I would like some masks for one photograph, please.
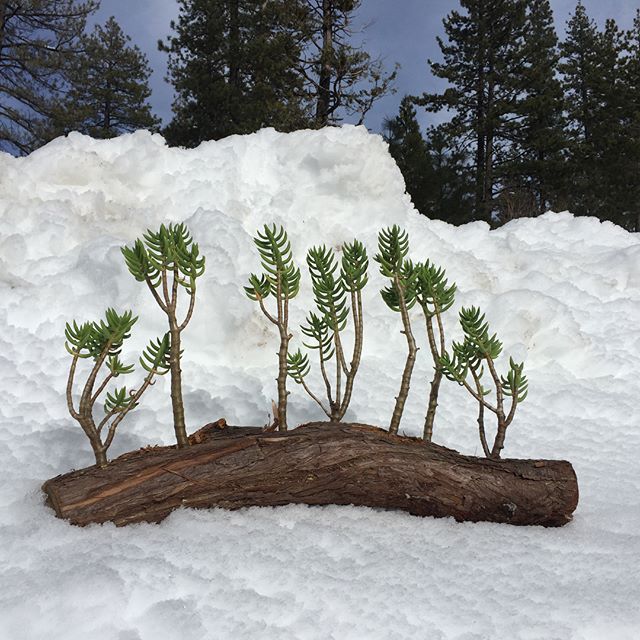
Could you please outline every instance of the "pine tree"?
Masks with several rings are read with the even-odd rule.
[[[495,188],[501,177],[502,165],[507,159],[514,122],[509,116],[514,111],[518,90],[515,79],[521,68],[522,45],[525,14],[523,0],[459,0],[464,13],[453,11],[445,18],[444,25],[447,41],[437,38],[443,57],[443,62],[429,62],[433,75],[449,82],[450,86],[441,94],[425,94],[416,102],[434,113],[447,108],[455,113],[446,129],[447,135],[473,157],[472,166],[474,186],[474,216],[489,222],[493,220]]]
[[[622,64],[621,74],[622,94],[621,124],[625,135],[620,142],[619,155],[625,159],[625,169],[620,178],[627,186],[620,204],[620,210],[623,226],[632,231],[640,231],[640,183],[637,178],[640,173],[640,8],[636,13],[632,29],[627,32],[625,40],[626,56]]]
[[[48,141],[49,124],[63,91],[62,72],[68,61],[78,51],[87,16],[96,10],[98,3],[94,0],[79,2],[75,0],[0,0],[0,149],[14,153],[28,153]]]
[[[302,78],[297,70],[302,53],[299,41],[299,7],[286,0],[273,0],[266,3],[261,0],[179,0],[180,12],[177,22],[170,23],[175,34],[159,44],[160,49],[169,53],[169,79],[177,94],[173,104],[174,118],[164,132],[170,143],[194,147],[204,140],[221,138],[231,134],[249,133],[268,125],[287,132],[301,127],[308,122]]]
[[[352,44],[354,16],[361,4],[361,0],[301,0],[307,9],[307,21],[303,23],[302,38],[307,45],[302,63],[302,68],[307,84],[307,91],[315,107],[315,126],[321,127],[340,122],[346,116],[355,116],[358,124],[362,124],[367,113],[378,99],[393,91],[392,86],[398,71],[386,72],[382,60],[373,58],[362,48]]]
[[[398,115],[394,118],[385,120],[384,126],[385,132],[385,138],[389,146],[390,153],[395,160],[404,178],[407,192],[410,196],[416,209],[426,215],[430,216],[433,206],[433,192],[434,172],[426,143],[422,135],[416,116],[416,111],[409,96],[405,96],[401,102]]]
[[[599,32],[595,24],[588,16],[583,3],[578,3],[575,13],[568,22],[566,39],[562,46],[563,60],[560,66],[565,94],[569,141],[569,178],[572,189],[568,203],[569,209],[579,215],[590,215],[621,222],[619,198],[623,198],[626,187],[619,178],[624,175],[624,160],[621,156],[619,145],[624,143],[626,135],[623,125],[623,64],[622,55],[624,44],[622,36],[614,20],[607,20],[604,32]]]
[[[74,59],[68,71],[70,89],[59,120],[64,129],[80,131],[97,138],[109,138],[141,128],[154,129],[159,125],[159,120],[152,115],[150,106],[147,101],[151,94],[148,82],[151,72],[147,59],[137,46],[129,46],[131,38],[125,35],[114,17],[110,17],[104,26],[97,25],[93,33],[82,38],[83,52]]]
[[[511,159],[506,172],[509,186],[519,191],[520,199],[530,196],[532,203],[532,214],[541,213],[550,208],[561,208],[563,201],[563,183],[564,153],[567,143],[564,127],[562,87],[556,73],[559,58],[558,39],[555,31],[552,12],[549,0],[531,0],[528,4],[522,54],[523,64],[517,79],[520,91],[515,107],[517,125],[513,130]]]
[[[426,140],[422,135],[413,104],[413,98],[405,96],[401,102],[399,113],[396,117],[385,121],[385,137],[391,153],[404,177],[406,188],[417,210],[430,218],[441,219],[454,224],[458,224],[468,221],[470,217],[472,204],[469,192],[469,177],[463,155],[449,147],[446,132],[437,127],[430,127]]]
[[[473,220],[473,194],[472,190],[473,180],[468,155],[448,134],[446,126],[432,126],[427,131],[426,140],[427,148],[431,161],[433,176],[432,211],[430,217],[443,220],[456,225],[463,224]]]

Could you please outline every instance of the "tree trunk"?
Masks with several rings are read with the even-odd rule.
[[[320,60],[320,69],[318,85],[318,91],[316,111],[316,123],[319,128],[328,125],[330,107],[333,46],[333,0],[322,0],[322,48]]]
[[[78,525],[111,521],[119,526],[142,521],[159,522],[179,507],[236,509],[251,506],[273,506],[293,503],[312,505],[353,505],[402,510],[418,516],[452,517],[459,521],[488,521],[521,525],[561,526],[570,521],[578,501],[577,479],[571,464],[565,461],[531,460],[492,460],[467,456],[417,438],[394,436],[379,428],[358,424],[310,423],[288,432],[265,432],[260,429],[229,427],[222,421],[208,425],[189,438],[194,446],[186,450],[172,447],[149,447],[120,456],[104,470],[95,466],[61,475],[46,482],[42,487],[56,515]]]
[[[228,6],[229,14],[229,47],[228,52],[229,56],[228,60],[229,78],[228,105],[228,117],[231,123],[237,128],[242,119],[237,111],[241,102],[240,71],[240,36],[239,13],[239,0],[229,0]],[[234,131],[230,133],[240,133],[241,131]]]

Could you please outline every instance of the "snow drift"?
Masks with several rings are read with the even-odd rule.
[[[611,224],[561,213],[513,222],[494,232],[481,222],[457,228],[419,216],[405,193],[402,178],[381,139],[357,127],[282,135],[271,130],[202,145],[193,151],[166,148],[162,138],[141,132],[105,142],[73,134],[19,160],[0,153],[0,371],[3,397],[0,406],[0,638],[125,640],[214,638],[343,639],[632,639],[640,634],[640,485],[637,462],[640,450],[640,239]],[[207,260],[193,319],[184,334],[184,390],[188,430],[223,416],[232,424],[265,424],[275,390],[277,336],[241,287],[260,265],[250,237],[266,222],[286,225],[303,277],[303,290],[290,312],[295,329],[312,301],[303,257],[310,246],[323,242],[339,250],[342,243],[358,236],[374,255],[379,228],[396,223],[409,230],[412,258],[432,258],[459,286],[458,300],[447,316],[448,338],[458,338],[456,314],[461,305],[481,305],[510,355],[525,360],[531,390],[508,433],[504,456],[570,459],[578,475],[582,497],[573,523],[560,530],[520,529],[488,524],[467,525],[349,507],[179,511],[160,525],[71,527],[46,509],[39,487],[44,478],[93,463],[88,441],[67,414],[64,392],[69,363],[63,344],[64,321],[98,319],[108,305],[141,315],[126,354],[131,362],[149,337],[163,333],[165,319],[146,289],[129,276],[118,248],[147,230],[172,221],[186,221]],[[365,295],[365,346],[348,419],[379,424],[388,422],[399,384],[406,348],[398,317],[387,310],[377,294],[383,282],[372,263]],[[146,393],[142,405],[123,422],[110,454],[154,443],[173,442],[167,379]],[[469,454],[480,454],[473,403],[461,388],[443,383],[433,440]],[[421,434],[431,368],[419,314],[414,320],[421,347],[401,430],[412,436]],[[289,423],[322,418],[316,405],[292,384]]]

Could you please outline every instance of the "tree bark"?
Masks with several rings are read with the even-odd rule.
[[[320,127],[328,126],[329,121],[331,90],[332,67],[333,59],[333,20],[334,4],[333,0],[322,0],[322,47],[319,66],[320,66],[316,112],[316,125]]]
[[[119,526],[142,521],[159,522],[179,507],[236,509],[251,506],[273,506],[293,503],[312,505],[351,505],[403,510],[418,516],[452,517],[459,521],[486,521],[524,525],[562,526],[570,521],[578,501],[577,479],[571,464],[565,461],[533,460],[491,460],[462,455],[454,451],[419,439],[392,435],[379,428],[358,424],[310,423],[288,432],[265,432],[259,428],[228,427],[223,420],[208,425],[189,438],[194,446],[182,450],[174,447],[149,447],[120,456],[104,470],[95,466],[61,475],[46,482],[42,487],[56,515],[78,525],[111,521]]]

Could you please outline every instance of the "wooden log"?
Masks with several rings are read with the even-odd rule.
[[[354,505],[403,510],[418,516],[452,517],[459,521],[485,521],[523,525],[561,526],[570,521],[578,502],[578,484],[570,462],[549,460],[491,460],[468,456],[419,439],[392,435],[379,428],[358,424],[310,423],[288,432],[265,432],[258,428],[227,427],[221,420],[193,434],[191,448],[152,447],[125,454],[102,469],[94,466],[55,477],[42,485],[49,504],[58,516],[78,525],[111,521],[120,526],[141,521],[158,522],[179,507],[238,509],[242,507],[283,505],[292,503],[312,505]]]

